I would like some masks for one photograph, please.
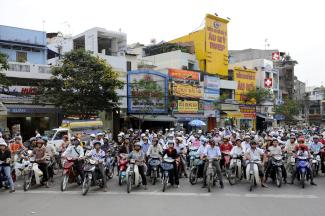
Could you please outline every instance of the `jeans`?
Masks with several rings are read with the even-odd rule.
[[[3,170],[6,177],[7,177],[11,191],[12,190],[14,189],[14,184],[11,174],[11,170],[10,166],[0,166],[0,172]]]

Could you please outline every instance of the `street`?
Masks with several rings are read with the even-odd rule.
[[[288,185],[278,188],[270,182],[267,189],[255,188],[252,193],[248,191],[248,186],[245,182],[231,187],[225,180],[225,188],[213,187],[212,193],[208,193],[206,189],[202,189],[200,181],[197,185],[191,186],[187,179],[181,179],[181,184],[180,188],[168,188],[165,193],[161,192],[161,184],[153,186],[149,183],[147,192],[141,188],[136,188],[129,194],[126,193],[126,186],[118,186],[117,177],[108,182],[108,192],[103,192],[96,187],[92,187],[87,196],[82,196],[80,188],[74,184],[69,185],[68,191],[64,192],[60,191],[59,183],[60,179],[58,174],[55,180],[48,189],[43,187],[37,188],[32,188],[29,192],[24,192],[21,187],[21,181],[17,181],[17,189],[15,193],[1,192],[0,197],[1,216],[16,216],[39,215],[53,216],[58,215],[62,216],[67,215],[96,215],[100,214],[121,215],[181,215],[196,215],[205,214],[218,215],[222,214],[229,215],[297,215],[320,215],[325,209],[325,195],[323,191],[325,187],[325,178],[322,176],[316,178],[317,187],[308,185],[304,190],[297,185]]]

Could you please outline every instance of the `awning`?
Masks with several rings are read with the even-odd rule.
[[[131,115],[128,117],[140,119],[145,121],[160,122],[175,122],[176,120],[176,119],[170,116],[164,115],[143,115],[145,116],[141,115]]]
[[[273,121],[274,120],[273,117],[269,117],[266,115],[262,113],[256,113],[256,116],[264,119],[267,121]]]
[[[23,104],[5,104],[8,113],[14,113],[18,114],[25,113],[56,113],[60,110],[52,105],[41,105]]]

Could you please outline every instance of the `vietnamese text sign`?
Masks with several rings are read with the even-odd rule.
[[[256,88],[256,71],[252,70],[244,69],[237,67],[235,67],[234,70],[234,80],[237,81],[236,97],[235,97],[238,102],[241,102],[245,101],[245,93],[249,92],[251,90],[255,90]]]
[[[178,109],[177,109],[179,113],[197,113],[199,109],[199,105],[198,101],[180,100],[178,100]]]
[[[129,71],[128,74],[128,113],[167,113],[168,111],[167,105],[168,89],[168,76],[164,74],[151,70],[138,70],[134,71]]]
[[[220,96],[220,78],[206,75],[205,77],[204,75],[204,100],[208,100],[212,101],[219,100]]]
[[[200,79],[200,73],[192,71],[176,69],[168,69],[169,76],[173,78],[185,80],[192,80],[199,81]]]
[[[200,87],[193,85],[188,84],[184,84],[174,83],[173,86],[173,93],[175,96],[182,97],[200,98],[204,97],[203,96],[202,90]]]

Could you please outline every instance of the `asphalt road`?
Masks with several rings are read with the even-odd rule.
[[[24,216],[33,215],[37,216],[92,215],[139,215],[144,216],[148,215],[167,216],[200,215],[204,214],[213,216],[218,215],[248,215],[252,216],[271,215],[319,216],[324,214],[325,210],[325,176],[316,177],[316,182],[319,186],[312,186],[308,185],[304,190],[297,185],[284,185],[280,189],[271,183],[269,183],[269,188],[264,189],[259,187],[252,192],[248,192],[248,184],[244,182],[234,186],[230,186],[225,180],[225,188],[214,187],[211,193],[207,193],[207,189],[201,189],[201,182],[193,186],[188,181],[188,179],[181,179],[181,184],[180,188],[168,188],[166,192],[161,192],[161,183],[154,186],[149,184],[146,191],[141,188],[136,188],[129,194],[126,193],[126,186],[118,186],[116,177],[108,182],[108,192],[103,192],[96,187],[92,187],[87,196],[81,196],[81,189],[76,185],[69,185],[68,191],[61,193],[59,185],[60,177],[57,176],[54,183],[48,188],[41,187],[33,188],[29,192],[24,192],[21,187],[22,181],[17,181],[17,189],[15,193],[11,194],[6,191],[0,191],[0,216]]]

